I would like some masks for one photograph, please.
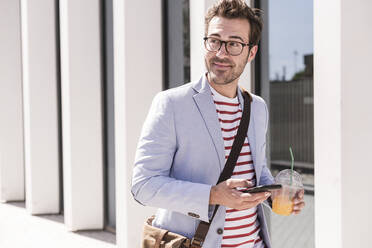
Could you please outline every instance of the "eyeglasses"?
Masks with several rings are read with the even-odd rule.
[[[222,44],[225,44],[225,49],[228,54],[233,56],[237,56],[241,54],[245,46],[247,46],[250,48],[255,45],[248,43],[244,43],[236,41],[223,41],[219,39],[212,37],[204,37],[204,44],[206,49],[211,52],[216,52],[220,50],[222,46]]]

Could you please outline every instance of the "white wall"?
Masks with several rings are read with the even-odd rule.
[[[130,192],[131,178],[135,152],[141,129],[153,98],[156,93],[162,90],[162,44],[161,1],[128,1],[114,0],[114,62],[115,84],[115,130],[116,156],[115,160],[116,166],[116,195],[117,203],[116,207],[117,215],[116,229],[117,245],[122,248],[139,247],[144,220],[154,213],[154,209],[142,206],[133,200]]]
[[[59,145],[58,102],[57,48],[56,15],[56,2],[47,0],[42,1],[38,0],[21,0],[22,40],[23,91],[24,115],[26,187],[26,207],[31,214],[36,214],[59,213],[60,209],[59,168]]]
[[[100,10],[101,0],[62,0],[60,4],[61,70],[62,114],[63,148],[64,213],[65,223],[69,230],[96,229],[102,229],[104,225],[103,144],[102,85],[101,33]]]
[[[342,185],[342,243],[343,247],[369,247],[372,243],[372,235],[370,234],[372,217],[371,209],[372,203],[371,183],[372,169],[372,163],[369,156],[372,146],[372,104],[371,100],[372,84],[371,64],[372,52],[372,34],[371,30],[372,18],[371,12],[372,8],[372,1],[358,0],[352,1],[342,0],[341,9],[341,103],[342,110],[341,119],[342,140],[341,145],[342,153],[341,157],[342,165],[341,179]]]
[[[24,162],[23,139],[23,116],[22,97],[21,64],[21,44],[20,21],[20,5],[19,1],[9,0],[2,0],[0,3],[0,80],[0,173],[0,201],[4,202],[18,200],[24,200]]]
[[[370,223],[372,216],[370,209],[372,202],[369,183],[372,172],[371,162],[368,156],[372,141],[372,112],[369,101],[371,89],[370,59],[372,55],[372,34],[369,30],[372,18],[368,11],[372,8],[372,2],[360,0],[351,2],[346,0],[332,0],[328,1],[314,0],[314,107],[315,143],[315,229],[316,247],[369,247],[372,242],[372,237],[369,233]]]

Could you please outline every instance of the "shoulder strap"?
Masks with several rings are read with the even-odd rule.
[[[241,151],[247,133],[250,120],[251,104],[252,98],[246,90],[242,90],[244,101],[244,107],[243,111],[242,116],[236,136],[233,143],[232,149],[227,160],[224,168],[220,175],[219,179],[217,184],[221,182],[225,181],[230,178],[232,174],[237,160]],[[190,248],[198,248],[202,247],[204,241],[209,230],[210,225],[214,218],[217,212],[219,205],[216,205],[213,213],[212,217],[209,222],[201,221],[198,226],[194,236],[191,241]]]
[[[245,91],[243,91],[244,105],[242,116],[236,136],[233,143],[232,149],[227,160],[224,168],[221,174],[217,183],[217,184],[221,182],[225,181],[231,177],[234,168],[237,160],[241,151],[245,139],[247,135],[248,128],[250,119],[250,113],[251,109],[250,106],[250,102],[251,102],[249,94]]]

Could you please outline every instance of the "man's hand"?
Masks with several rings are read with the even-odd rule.
[[[297,192],[293,200],[294,206],[293,204],[293,209],[292,213],[296,215],[300,213],[304,207],[305,206],[304,197],[304,190],[302,189],[301,191]]]
[[[271,194],[268,192],[256,193],[252,194],[248,193],[243,193],[236,189],[238,187],[243,187],[248,188],[254,186],[249,180],[243,179],[229,179],[214,186],[212,186],[210,195],[210,199],[209,204],[214,205],[222,205],[231,208],[240,210],[254,207],[266,200]]]

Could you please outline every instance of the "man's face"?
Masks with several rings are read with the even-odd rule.
[[[257,50],[257,46],[252,47],[250,51],[248,46],[245,46],[241,54],[236,56],[229,55],[226,50],[225,44],[223,44],[219,51],[215,52],[206,51],[205,58],[205,62],[208,73],[208,79],[214,83],[220,85],[225,85],[231,83],[237,83],[237,82],[247,63],[254,59]],[[249,38],[250,26],[248,20],[242,19],[229,19],[216,16],[209,22],[207,37],[213,37],[225,41],[238,41],[246,44],[249,43]]]

